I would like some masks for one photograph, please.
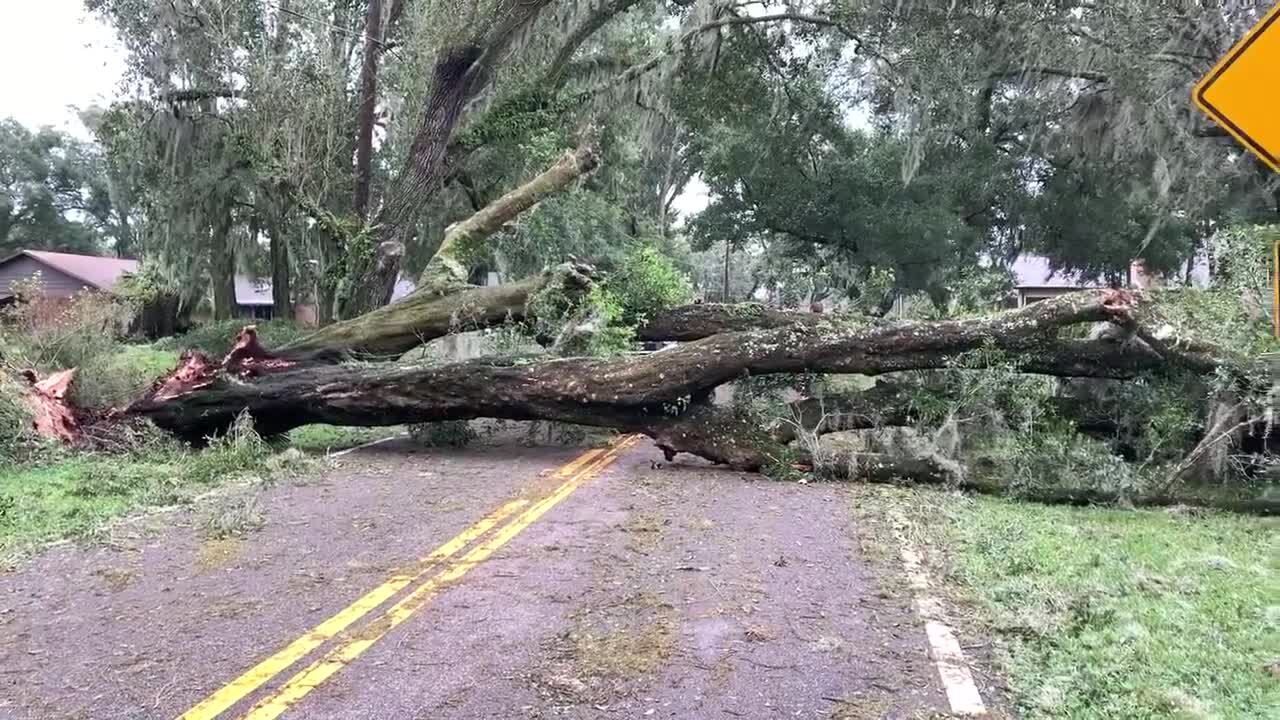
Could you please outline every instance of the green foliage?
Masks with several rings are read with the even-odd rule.
[[[105,225],[111,218],[112,206],[100,165],[98,148],[52,128],[32,132],[13,119],[0,120],[0,259],[20,249],[42,249],[94,253],[99,248]]]
[[[966,452],[967,465],[976,478],[1002,488],[1012,495],[1043,496],[1057,493],[1080,492],[1082,497],[1092,491],[1129,496],[1139,495],[1150,487],[1150,476],[1144,475],[1138,467],[1128,464],[1105,443],[1083,435],[1069,422],[1055,418],[1038,423],[1031,431],[993,433],[977,439]]]
[[[408,426],[408,433],[413,440],[427,447],[458,448],[466,447],[479,437],[477,433],[472,427],[469,421],[459,420],[457,421],[443,421],[412,424]]]
[[[528,85],[502,98],[481,117],[480,121],[468,126],[455,141],[462,150],[467,151],[506,141],[523,139],[556,126],[568,112],[579,104],[576,99],[565,94],[556,94],[535,85]]]
[[[584,319],[575,323],[571,321],[569,327],[562,331],[557,349],[561,355],[586,355],[604,357],[617,355],[631,348],[635,325],[625,325],[626,310],[623,299],[616,294],[598,285],[592,288],[578,317]]]
[[[177,352],[139,344],[121,344],[109,353],[92,359],[82,365],[74,387],[74,400],[79,406],[96,408],[120,407],[134,399],[154,381],[170,372],[177,366],[178,356]]]
[[[626,209],[615,199],[604,193],[585,187],[568,189],[543,201],[536,210],[523,215],[519,226],[511,232],[499,234],[492,239],[494,249],[501,254],[508,269],[513,275],[521,276],[537,272],[550,264],[571,257],[589,259],[600,268],[609,271],[621,265],[627,249],[635,242]],[[564,146],[549,147],[558,154]],[[537,150],[526,149],[530,154]]]
[[[690,301],[692,297],[692,288],[687,276],[677,268],[672,260],[652,245],[642,244],[635,247],[628,253],[618,268],[609,275],[604,285],[604,293],[612,297],[609,302],[616,303],[618,310],[617,322],[629,326],[641,325],[656,312]]]
[[[999,351],[987,347],[958,358],[952,369],[914,374],[914,381],[905,385],[915,415],[924,428],[953,428],[958,437],[953,449],[978,483],[1005,489],[1013,495],[1042,496],[1076,492],[1083,497],[1095,492],[1108,496],[1137,497],[1158,488],[1163,471],[1192,448],[1205,408],[1205,389],[1194,382],[1177,378],[1143,378],[1122,383],[1086,379],[1067,381],[1022,373]],[[1110,428],[1104,432],[1084,433],[1081,426]]]
[[[1273,336],[1272,323],[1272,298],[1273,244],[1280,240],[1280,225],[1237,225],[1220,230],[1210,239],[1209,246],[1214,265],[1213,286],[1207,290],[1190,289],[1163,291],[1158,295],[1160,315],[1178,335],[1201,335],[1226,348],[1245,354],[1255,354],[1280,349]]]
[[[175,287],[171,279],[164,275],[154,263],[143,263],[136,271],[128,273],[120,277],[113,288],[113,292],[134,307],[139,308],[158,301],[168,296],[181,295],[182,289]]]
[[[255,322],[242,319],[231,319],[223,321],[207,323],[196,327],[184,334],[162,339],[154,343],[153,347],[162,350],[178,351],[183,350],[196,350],[212,357],[220,357],[230,350],[238,333],[248,324],[254,324],[257,329],[259,338],[263,345],[268,348],[283,346],[307,334],[310,330],[287,320],[273,320],[262,322]]]
[[[536,312],[535,334],[556,338],[556,352],[563,355],[613,356],[631,348],[635,327],[653,313],[688,300],[691,295],[690,283],[668,258],[651,245],[637,245],[628,253],[618,269],[602,284],[594,285],[581,301],[575,302],[564,296],[560,286],[554,282],[532,299],[529,306]]]
[[[1278,710],[1274,678],[1266,668],[1275,660],[1276,637],[1274,519],[1225,514],[1056,507],[991,499],[882,489],[870,503],[880,512],[887,503],[909,516],[929,547],[945,550],[948,572],[940,575],[978,602],[979,620],[1000,644],[994,655],[1012,687],[1018,708],[1025,717],[1083,720],[1170,718],[1254,718],[1274,716]]]

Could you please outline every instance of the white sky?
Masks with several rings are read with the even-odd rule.
[[[11,117],[32,128],[48,125],[85,137],[88,133],[78,119],[74,107],[86,107],[96,103],[104,105],[117,95],[117,88],[124,71],[124,54],[111,29],[85,11],[83,0],[0,0],[0,66],[6,69],[4,81],[0,86],[0,118]]]

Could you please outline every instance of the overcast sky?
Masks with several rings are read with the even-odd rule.
[[[4,83],[0,87],[0,118],[12,116],[31,128],[49,125],[85,136],[87,132],[80,123],[72,106],[86,107],[95,103],[104,105],[117,95],[117,87],[124,70],[123,53],[111,30],[85,11],[83,0],[0,0],[0,66],[6,69]]]

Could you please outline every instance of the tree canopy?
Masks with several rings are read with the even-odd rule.
[[[228,313],[230,278],[237,269],[273,277],[283,313],[291,296],[318,302],[322,321],[357,315],[385,302],[396,276],[421,271],[450,226],[487,205],[590,135],[603,159],[598,170],[497,232],[467,268],[477,277],[494,270],[514,278],[574,256],[611,268],[642,247],[656,248],[684,270],[722,284],[726,256],[736,281],[730,289],[799,301],[832,297],[875,309],[898,295],[922,292],[940,303],[978,273],[1030,252],[1048,257],[1054,269],[1120,279],[1135,259],[1160,272],[1182,272],[1222,226],[1273,221],[1280,210],[1280,183],[1186,102],[1191,85],[1264,9],[1265,3],[1235,3],[1221,13],[1175,11],[1140,1],[1039,3],[974,0],[950,3],[830,0],[783,4],[705,0],[438,1],[432,0],[88,0],[87,6],[114,26],[128,52],[128,98],[87,117],[98,144],[5,125],[6,247],[47,244],[141,255],[183,288],[212,277],[214,307]],[[683,219],[674,209],[691,184],[707,187],[707,204]]]

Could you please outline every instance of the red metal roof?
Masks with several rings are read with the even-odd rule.
[[[31,250],[24,250],[19,254],[28,256],[61,272],[71,276],[99,289],[110,291],[125,274],[137,271],[139,264],[137,260]]]

